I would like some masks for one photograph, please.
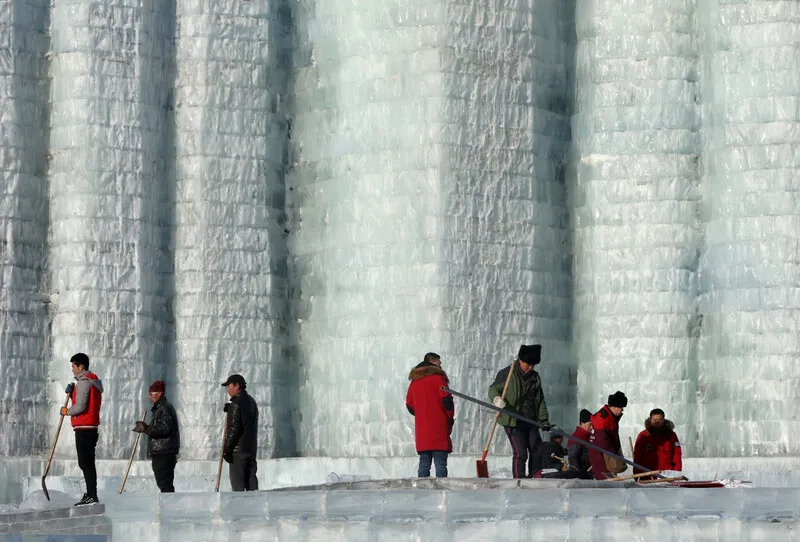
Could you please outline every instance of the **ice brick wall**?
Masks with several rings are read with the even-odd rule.
[[[797,323],[800,313],[798,290],[800,235],[800,55],[800,2],[764,1],[735,2],[715,0],[699,3],[702,26],[703,94],[705,162],[703,173],[703,190],[706,245],[701,262],[699,308],[703,318],[699,368],[699,451],[710,456],[762,455],[800,452],[798,411],[800,400]]]
[[[570,137],[569,114],[570,66],[574,49],[573,2],[562,0],[539,0],[500,4],[488,1],[440,3],[444,18],[440,50],[442,83],[434,102],[441,108],[436,140],[441,147],[440,203],[443,227],[437,240],[441,251],[439,274],[446,279],[446,297],[440,301],[453,387],[483,400],[497,372],[515,358],[520,344],[542,343],[544,360],[539,366],[552,423],[567,424],[577,420],[575,405],[575,365],[570,358],[571,262],[563,165]],[[458,401],[457,423],[453,434],[455,450],[462,453],[482,449],[493,414],[466,401]],[[497,449],[511,450],[503,435],[499,435]]]
[[[569,253],[566,245],[565,191],[556,166],[569,134],[564,93],[567,86],[567,10],[556,1],[499,8],[492,3],[406,2],[383,1],[361,4],[342,2],[299,2],[295,114],[292,135],[298,161],[289,183],[296,229],[291,246],[296,265],[302,395],[301,451],[314,455],[393,455],[413,452],[413,421],[403,408],[408,372],[428,350],[440,352],[454,387],[483,397],[495,373],[513,358],[520,343],[544,342],[555,412],[568,401]],[[490,417],[465,403],[458,403],[455,450],[478,449],[486,435],[479,430]]]
[[[184,427],[182,458],[209,459],[218,455],[223,421],[222,405],[229,398],[220,384],[233,372],[242,374],[260,407],[259,449],[262,456],[269,456],[275,445],[273,418],[273,392],[283,384],[272,378],[272,368],[287,363],[283,355],[287,293],[283,217],[284,189],[281,176],[284,141],[286,137],[283,103],[286,74],[277,62],[276,0],[206,2],[195,0],[177,3],[178,36],[176,53],[177,71],[175,116],[176,130],[175,314],[176,364],[173,383],[178,414]],[[280,414],[279,421],[289,418]]]
[[[68,360],[76,351],[85,351],[92,360],[91,367],[105,383],[99,447],[101,456],[110,458],[126,456],[131,444],[131,422],[141,416],[149,382],[158,375],[157,360],[163,355],[164,333],[162,325],[165,301],[162,294],[162,202],[158,197],[159,165],[164,159],[159,130],[165,125],[162,116],[169,83],[165,76],[163,32],[158,29],[167,2],[119,0],[93,3],[65,0],[52,8],[52,108],[50,190],[50,264],[52,272],[52,354],[50,368],[52,403],[63,402],[63,385],[71,379]],[[74,453],[62,446],[63,454]]]
[[[46,446],[47,425],[46,296],[45,256],[47,227],[47,111],[48,89],[46,52],[49,46],[49,7],[47,0],[12,0],[0,6],[0,188],[0,363],[0,414],[3,418],[3,436],[0,440],[0,457],[36,453]]]
[[[577,36],[575,114],[572,121],[573,159],[571,191],[574,261],[574,334],[572,343],[580,369],[578,381],[579,406],[595,411],[618,389],[626,393],[630,401],[622,425],[622,435],[635,437],[650,409],[660,406],[677,425],[678,434],[686,438],[695,408],[694,339],[697,254],[701,242],[697,218],[698,179],[696,166],[699,153],[697,71],[693,33],[694,2],[653,0],[578,0],[576,14]]]
[[[296,279],[293,296],[298,321],[296,363],[300,364],[300,447],[302,454],[373,456],[406,454],[413,439],[404,405],[408,372],[428,350],[443,349],[442,300],[447,281],[440,264],[442,256],[437,241],[442,229],[441,146],[436,144],[442,111],[440,58],[436,46],[444,14],[439,3],[399,3],[383,0],[366,3],[327,1],[296,2],[295,90],[292,141],[296,163],[288,180],[292,218],[291,248]],[[452,369],[444,351],[446,370]]]

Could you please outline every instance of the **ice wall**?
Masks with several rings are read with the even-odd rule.
[[[800,4],[792,1],[532,0],[523,2],[384,0],[63,1],[9,0],[0,8],[0,222],[5,230],[0,252],[0,409],[16,427],[0,436],[0,452],[31,455],[46,447],[69,374],[68,357],[84,349],[106,385],[100,457],[123,457],[130,450],[130,424],[147,406],[147,384],[162,377],[182,417],[185,458],[204,459],[217,455],[225,393],[218,385],[231,371],[244,373],[262,408],[261,451],[265,455],[391,456],[413,452],[412,419],[402,408],[408,372],[429,349],[441,353],[453,387],[484,397],[488,383],[524,341],[544,344],[543,378],[553,421],[569,427],[581,406],[595,409],[617,388],[631,397],[622,436],[635,434],[650,407],[664,407],[693,455],[797,453],[796,288],[798,129]],[[491,415],[458,402],[455,451],[480,450]]]
[[[800,402],[797,323],[800,312],[798,289],[800,237],[800,213],[798,209],[800,166],[800,2],[755,1],[735,3],[715,0],[699,3],[702,26],[704,145],[703,191],[706,244],[701,262],[699,308],[703,318],[701,347],[698,358],[699,390],[699,452],[714,456],[763,455],[800,452],[798,411]]]
[[[283,349],[285,345],[287,296],[284,227],[283,149],[286,136],[284,102],[286,72],[278,63],[278,50],[283,44],[275,23],[276,0],[206,2],[200,0],[177,2],[178,36],[176,50],[177,71],[175,117],[176,132],[175,259],[175,317],[176,363],[169,379],[184,430],[182,458],[209,459],[218,455],[224,417],[222,406],[229,396],[219,385],[234,371],[243,374],[260,407],[259,447],[261,455],[270,456],[276,442],[272,420],[274,391],[283,384],[271,374],[287,362]],[[289,439],[291,448],[294,440],[283,432],[278,439]],[[285,400],[278,405],[278,414],[285,405]]]
[[[164,30],[160,29],[168,3],[157,0],[138,2],[116,0],[100,3],[66,0],[52,6],[52,88],[50,154],[50,220],[49,259],[52,276],[52,354],[50,358],[51,403],[63,403],[63,385],[71,379],[68,360],[77,351],[87,352],[105,385],[99,448],[103,457],[126,456],[131,442],[131,421],[140,417],[146,395],[146,383],[159,374],[157,363],[164,351],[163,307],[166,301],[161,289],[164,266],[161,259],[163,198],[159,193],[160,173],[165,158],[159,131],[164,127],[164,104],[170,82],[165,77]],[[51,409],[50,421],[55,421],[57,408]],[[62,453],[75,453],[62,446]]]
[[[630,399],[620,434],[635,438],[651,408],[663,407],[684,440],[690,440],[695,403],[696,375],[694,371],[696,340],[695,300],[697,259],[701,240],[697,217],[699,136],[698,67],[694,42],[694,2],[579,0],[575,11],[577,35],[575,114],[572,119],[573,167],[570,181],[574,260],[574,334],[572,343],[580,369],[578,378],[579,406],[596,411],[611,393],[621,389]]]
[[[562,424],[576,419],[575,400],[576,366],[569,354],[571,319],[571,258],[563,167],[570,138],[569,95],[574,48],[573,1],[539,0],[528,3],[442,2],[444,15],[440,55],[442,84],[436,102],[441,109],[437,137],[441,149],[440,200],[442,227],[438,241],[441,258],[438,271],[446,280],[446,296],[442,301],[442,319],[454,388],[486,400],[488,387],[499,370],[515,359],[520,344],[542,343],[543,363],[537,367],[543,379],[551,420]],[[460,453],[483,449],[493,414],[468,402],[460,401],[453,444]],[[496,439],[501,449],[510,449],[503,434]]]
[[[568,137],[567,108],[562,94],[567,85],[567,3],[547,0],[498,8],[494,3],[394,2],[384,0],[364,4],[345,1],[299,2],[293,138],[299,162],[289,181],[297,227],[291,246],[299,285],[295,301],[300,306],[299,361],[302,365],[300,447],[308,455],[393,455],[413,452],[413,421],[403,407],[408,372],[428,350],[440,353],[453,386],[484,398],[496,371],[509,363],[521,343],[539,341],[545,344],[544,374],[551,379],[551,404],[557,414],[571,394],[567,348],[569,319],[565,192],[557,167]],[[454,444],[457,451],[480,449],[490,416],[462,402],[458,408]]]
[[[47,200],[46,167],[48,111],[46,106],[48,95],[47,64],[45,54],[49,46],[47,0],[12,0],[4,3],[0,12],[0,114],[0,231],[0,322],[0,411],[3,417],[3,436],[0,440],[0,456],[37,453],[46,446],[47,421],[46,322],[46,297],[40,295],[47,279],[44,264],[47,230]]]

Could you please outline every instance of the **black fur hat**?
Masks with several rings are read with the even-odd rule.
[[[591,417],[592,415],[590,411],[586,409],[582,409],[580,412],[579,417],[579,423],[582,424],[591,421]]]
[[[616,391],[614,394],[609,396],[607,404],[613,407],[619,407],[623,408],[627,406],[628,401],[626,396],[620,391]]]
[[[521,345],[518,355],[518,359],[523,362],[530,365],[535,365],[541,362],[541,345],[537,344],[533,345]]]

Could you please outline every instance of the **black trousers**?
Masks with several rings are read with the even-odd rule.
[[[238,454],[234,454],[232,461],[229,465],[229,474],[232,491],[254,491],[258,490],[258,483],[256,475],[257,471],[257,464],[255,459],[251,457],[243,457]]]
[[[152,456],[151,461],[152,469],[155,477],[156,483],[162,493],[166,493],[175,492],[174,485],[174,472],[177,461],[177,454],[172,453],[166,454],[157,454]]]
[[[97,477],[95,460],[96,456],[96,447],[98,440],[98,429],[79,429],[74,431],[79,468],[83,471],[86,487],[86,493],[91,497],[97,499]]]
[[[534,474],[533,469],[533,455],[537,449],[541,444],[541,436],[537,427],[518,421],[517,427],[505,427],[505,430],[511,444],[513,453],[512,460],[512,472],[514,478],[525,478],[530,477]],[[526,464],[528,464],[528,472],[526,475]]]

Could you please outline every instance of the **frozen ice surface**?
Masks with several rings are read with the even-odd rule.
[[[19,505],[20,511],[29,510],[47,510],[65,508],[70,508],[81,496],[76,497],[58,490],[54,490],[48,487],[49,501],[45,496],[43,490],[40,489],[30,492]]]

